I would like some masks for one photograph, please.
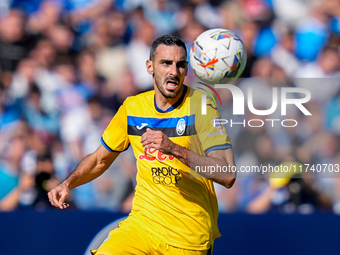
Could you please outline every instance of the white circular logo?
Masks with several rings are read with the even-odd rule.
[[[177,124],[176,131],[179,136],[183,135],[185,131],[186,125],[185,121],[183,118],[179,120]]]

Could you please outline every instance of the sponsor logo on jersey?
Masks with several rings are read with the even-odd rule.
[[[191,114],[193,115],[188,115],[180,117],[170,118],[160,118],[128,116],[128,135],[141,136],[145,133],[146,127],[151,129],[155,131],[161,131],[170,138],[173,137],[180,137],[196,135],[197,133],[195,126],[195,114]]]
[[[180,172],[178,170],[171,167],[152,167],[151,170],[154,184],[162,184],[167,185],[179,183],[177,182],[180,181],[182,176]]]
[[[149,123],[141,123],[141,125],[140,126],[136,126],[137,129],[140,130],[149,125],[147,124]]]
[[[144,154],[140,155],[139,158],[140,160],[144,160],[153,161],[157,159],[159,161],[164,161],[168,159],[170,160],[174,160],[175,157],[174,156],[165,154],[161,152],[154,148],[149,148],[144,150]]]

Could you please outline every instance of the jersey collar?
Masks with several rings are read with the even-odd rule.
[[[155,107],[158,112],[163,113],[169,112],[175,109],[176,108],[182,103],[187,92],[187,85],[186,87],[183,83],[184,88],[183,92],[180,98],[172,105],[167,109],[165,110],[164,111],[157,106],[155,95],[154,98],[154,103]]]

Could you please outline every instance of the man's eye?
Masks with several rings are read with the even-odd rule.
[[[178,66],[178,68],[186,68],[186,65],[188,64],[184,63],[179,63]]]

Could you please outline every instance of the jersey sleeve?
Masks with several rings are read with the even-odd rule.
[[[206,115],[202,115],[201,112],[196,113],[197,118],[196,123],[197,130],[197,134],[202,145],[205,155],[214,150],[227,149],[232,147],[232,144],[221,119],[221,115],[217,107],[212,100],[207,100],[207,106],[206,111],[207,111]]]
[[[126,102],[119,108],[119,109],[104,132],[101,138],[102,143],[105,148],[112,152],[120,152],[124,151],[128,148],[130,143],[127,131],[128,126],[127,125]]]

